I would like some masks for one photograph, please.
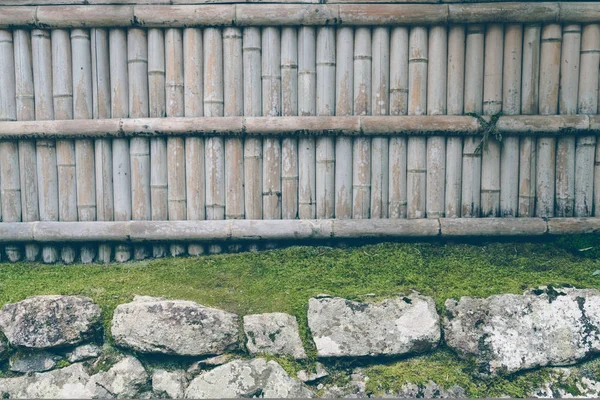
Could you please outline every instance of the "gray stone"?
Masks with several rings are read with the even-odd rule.
[[[81,296],[37,296],[28,298],[20,302],[6,305],[0,310],[0,328],[7,338],[11,345],[33,348],[48,348],[78,344],[93,335],[95,328],[99,327],[101,319],[101,310],[91,299]]]
[[[76,348],[71,352],[67,356],[68,362],[73,363],[93,358],[99,357],[101,353],[101,348],[94,344],[86,344]]]
[[[9,348],[8,344],[1,333],[0,334],[0,361],[4,360],[9,354]]]
[[[128,398],[135,398],[140,395],[148,385],[149,378],[147,373],[141,363],[135,357],[127,356],[113,366],[107,371],[98,373],[92,376],[86,386],[87,390],[91,393],[94,398],[105,398],[109,397]]]
[[[74,364],[64,368],[42,373],[36,373],[13,378],[8,378],[0,379],[0,398],[23,399],[32,399],[36,398],[43,399],[78,399],[91,398],[92,394],[86,387],[90,377],[81,364]]]
[[[465,391],[462,387],[455,385],[449,388],[445,388],[430,380],[427,384],[421,384],[407,383],[402,386],[402,390],[400,392],[392,393],[386,393],[381,396],[383,398],[427,398],[425,399],[434,398],[466,398],[467,396]]]
[[[478,364],[478,374],[484,376],[511,373],[522,370],[546,366],[556,366],[573,364],[589,355],[600,351],[600,292],[595,290],[539,288],[520,295],[509,294],[492,296],[484,299],[464,297],[459,300],[446,300],[447,314],[444,325],[446,343],[464,357],[475,357]]]
[[[233,360],[234,357],[230,354],[223,354],[221,355],[194,362],[187,370],[186,373],[189,379],[193,378],[200,373],[205,370],[211,369],[217,366],[222,365],[228,362]]]
[[[226,398],[249,397],[282,398],[305,398],[314,397],[314,393],[305,386],[299,380],[291,378],[278,363],[260,358],[252,360],[236,360],[208,371],[195,378],[188,387],[185,394],[185,398]]]
[[[9,367],[11,371],[23,373],[36,372],[44,372],[53,369],[56,365],[57,361],[61,359],[61,357],[45,351],[37,351],[35,352],[18,352],[11,357],[9,361]]]
[[[155,395],[164,398],[180,399],[184,397],[185,389],[187,384],[184,371],[182,370],[171,371],[161,370],[155,370],[152,375],[152,390]]]
[[[116,308],[113,316],[111,332],[116,344],[144,353],[157,353],[193,356],[219,354],[236,347],[238,343],[239,328],[237,315],[222,310],[206,307],[190,301],[176,300],[167,300],[160,298],[136,297],[132,303],[122,304]]]
[[[310,370],[311,371],[303,370],[299,371],[297,375],[298,379],[304,382],[313,382],[329,375],[326,369],[322,364],[317,362],[314,371]]]
[[[247,337],[247,348],[250,353],[254,355],[264,353],[286,356],[290,356],[296,359],[304,359],[306,356],[299,334],[298,325],[295,317],[284,313],[264,313],[244,316],[243,321],[244,331]]]
[[[368,398],[369,396],[366,391],[367,383],[369,379],[364,373],[362,369],[358,368],[351,374],[349,381],[342,385],[333,384],[327,385],[321,388],[323,390],[320,397],[325,398]]]
[[[311,298],[309,302],[308,315],[308,324],[318,351],[318,356],[322,357],[399,355],[430,350],[438,345],[440,338],[440,323],[433,299],[414,293],[409,296],[389,299],[379,303],[360,303],[341,298],[329,297]]]

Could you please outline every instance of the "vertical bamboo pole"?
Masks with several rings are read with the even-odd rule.
[[[204,115],[203,91],[203,47],[201,30],[197,28],[185,28],[183,33],[184,87],[185,117],[198,117]],[[187,220],[205,220],[205,158],[204,139],[200,137],[186,137],[185,142],[186,166],[186,176]],[[194,256],[204,253],[204,246],[199,243],[190,243],[188,247],[188,254]]]
[[[408,115],[426,115],[427,95],[428,43],[428,32],[426,27],[414,27],[410,29],[409,46],[409,70]],[[425,137],[409,137],[407,151],[407,218],[424,218],[426,214],[427,157],[427,142]]]
[[[150,117],[161,118],[166,116],[166,94],[165,37],[162,29],[153,28],[148,30],[148,104]],[[166,137],[152,137],[150,141],[150,180],[151,216],[152,220],[169,220],[168,174],[167,143]],[[159,258],[167,255],[167,244],[153,244],[152,249],[153,257]]]
[[[183,32],[179,29],[167,29],[165,34],[166,70],[166,117],[183,117],[185,113],[184,100]],[[168,137],[167,142],[168,192],[168,214],[169,220],[187,220],[185,152],[184,137]],[[169,253],[173,256],[185,254],[187,248],[181,244],[171,244]]]
[[[503,113],[507,115],[520,114],[521,88],[521,83],[523,28],[521,24],[507,24],[505,34],[504,59],[503,97]],[[518,216],[519,194],[519,139],[516,135],[503,138],[500,165],[500,213],[502,217],[513,217]]]
[[[203,35],[204,43],[204,114],[208,117],[222,117],[224,112],[223,73],[223,41],[221,29],[216,28],[206,28]],[[225,214],[224,142],[222,137],[208,137],[206,141],[205,152],[206,190],[206,216],[208,220],[224,220]],[[218,253],[222,250],[220,245],[214,244],[208,248],[210,253]]]
[[[579,82],[580,50],[581,40],[581,27],[577,25],[564,25],[563,30],[563,40],[561,54],[559,108],[560,114],[568,115],[577,114],[577,101]],[[556,162],[556,217],[572,217],[574,210],[575,186],[575,135],[562,135],[557,139]]]
[[[0,196],[2,221],[9,222],[21,222],[21,194],[18,145],[16,141],[0,141]],[[13,121],[17,119],[15,68],[13,36],[10,30],[0,30],[0,89],[0,121]],[[8,245],[5,249],[7,259],[12,262],[18,261],[21,257],[21,251],[18,246]]]
[[[134,28],[128,30],[127,43],[128,58],[129,96],[129,117],[134,118],[147,117],[149,113],[148,47],[147,34],[143,29]],[[132,220],[148,220],[152,219],[151,200],[150,144],[148,138],[137,137],[130,139],[131,182]],[[142,259],[148,257],[149,253],[146,245],[134,245],[134,259]]]
[[[504,27],[500,24],[489,24],[485,36],[484,92],[483,103],[483,114],[488,115],[495,115],[502,112],[504,36]],[[480,147],[481,159],[481,213],[483,217],[498,217],[500,213],[501,172],[500,161],[500,144],[495,137],[488,137],[486,143]]]
[[[109,29],[109,50],[111,93],[111,118],[117,118],[129,117],[129,92],[127,36],[125,29]],[[131,192],[131,168],[129,139],[115,138],[112,143],[113,160],[112,158],[113,174],[114,216],[114,221],[127,221],[131,219],[132,215]],[[129,245],[120,243],[115,246],[115,262],[127,262],[131,257],[131,250]]]
[[[388,115],[389,107],[390,69],[390,33],[388,27],[374,27],[372,33],[372,63],[371,108],[373,115]],[[371,218],[388,218],[389,189],[389,143],[387,137],[374,137],[371,141],[371,187],[370,212]]]
[[[539,114],[550,115],[558,114],[558,105],[560,76],[562,29],[559,24],[550,24],[543,27],[541,35],[539,86]],[[536,217],[554,217],[555,201],[555,189],[556,179],[555,175],[556,151],[556,139],[552,137],[539,137],[537,144],[536,205]],[[535,106],[530,110],[535,113]]]
[[[15,68],[16,100],[16,110],[17,120],[23,121],[35,119],[32,49],[30,31],[18,29],[13,31],[13,37]],[[36,166],[36,151],[35,140],[22,140],[18,142],[20,182],[21,186],[22,222],[31,222],[40,220],[38,197],[38,180]],[[39,254],[39,246],[35,244],[25,244],[25,260],[35,262]]]
[[[406,115],[408,111],[408,86],[409,32],[407,27],[394,27],[391,32],[390,51],[390,115]],[[406,218],[407,212],[407,138],[403,136],[396,136],[389,139],[389,218]]]
[[[335,38],[335,29],[331,27],[319,27],[317,32],[316,47],[316,78],[317,82],[316,99],[316,111],[318,116],[335,116],[335,84],[336,64],[335,53],[336,49]],[[318,219],[328,219],[334,217],[335,209],[335,142],[333,136],[324,136],[316,138],[316,214]],[[388,53],[389,51],[389,36],[388,38]],[[389,53],[388,55],[388,70],[389,68]],[[387,157],[387,145],[386,147],[386,159]],[[385,189],[387,192],[387,183]]]
[[[71,40],[73,60],[72,64],[73,72],[73,119],[93,119],[93,111],[92,67],[91,58],[90,30],[79,29],[72,29],[71,34]],[[96,191],[95,172],[94,143],[92,139],[77,139],[75,143],[75,152],[77,200],[77,215],[79,221],[96,221]],[[92,263],[96,255],[96,246],[85,244],[80,249],[80,256],[83,263]]]
[[[56,29],[51,31],[53,80],[53,97],[55,120],[73,119],[72,50],[68,31],[63,29]],[[58,139],[56,145],[58,175],[59,217],[60,221],[77,221],[77,198],[75,158],[75,145],[73,140]],[[70,245],[64,245],[61,250],[61,257],[63,262],[68,264],[74,262],[76,255],[75,248]]]
[[[281,69],[282,79],[282,116],[294,116],[298,114],[298,39],[296,27],[284,27],[282,30]],[[295,219],[298,215],[298,141],[296,137],[284,137],[282,143],[282,219]]]
[[[259,116],[262,114],[261,59],[261,42],[260,29],[256,27],[244,28],[243,34],[244,92],[244,116]],[[247,219],[262,219],[262,144],[260,138],[249,137],[245,139],[244,148],[244,170],[245,196],[245,211]]]
[[[523,48],[523,56],[521,96],[521,114],[537,114],[538,110],[539,89],[540,53],[540,40],[541,26],[538,24],[534,25],[527,25],[524,27]],[[536,141],[535,137],[522,137],[520,143],[519,168],[519,196],[518,215],[522,217],[532,217],[535,215],[536,193],[536,162],[537,158]]]
[[[484,62],[484,26],[475,24],[467,26],[465,65],[464,111],[468,113],[482,114],[483,108]],[[461,197],[461,217],[470,218],[477,218],[480,214],[480,196],[482,167],[481,162],[481,152],[476,151],[482,137],[465,137],[463,147],[462,184]]]
[[[451,25],[448,34],[448,55],[447,96],[447,113],[450,115],[462,115],[464,110],[465,55],[465,27],[462,25]],[[446,151],[446,179],[445,202],[445,216],[448,218],[455,218],[460,217],[461,207],[462,150],[463,142],[462,137],[448,137]]]
[[[347,116],[352,115],[353,109],[353,87],[354,81],[353,74],[354,32],[353,27],[339,27],[336,32],[336,116]],[[336,138],[335,151],[336,156],[335,171],[335,217],[338,219],[349,219],[352,215],[352,138],[340,136]]]
[[[93,94],[93,117],[97,119],[111,118],[109,48],[108,31],[104,29],[91,29],[92,86]],[[110,139],[96,139],[95,144],[95,169],[96,191],[96,218],[100,221],[112,221],[114,213],[113,184],[112,148]],[[98,261],[102,263],[110,263],[112,254],[112,246],[108,244],[100,244],[98,248]]]
[[[224,49],[224,89],[225,95],[224,116],[243,116],[243,82],[242,33],[240,28],[225,28],[223,41]],[[225,205],[226,219],[244,219],[243,168],[243,144],[241,138],[226,138],[225,143],[225,150],[227,157],[225,164],[226,198]]]
[[[224,116],[243,116],[243,66],[242,43],[242,33],[240,28],[225,28],[223,35],[224,56],[223,60],[224,64]],[[241,138],[230,138],[225,138],[225,152],[227,156],[225,163],[225,185],[226,189],[225,210],[227,219],[244,219],[243,154],[243,143]],[[229,245],[229,251],[233,252],[241,250],[241,245]]]
[[[32,33],[32,51],[35,103],[35,120],[54,120],[54,111],[52,93],[52,55],[50,35],[49,31],[34,29]],[[36,150],[39,204],[39,215],[41,221],[57,221],[59,216],[58,205],[58,182],[57,159],[55,141],[51,140],[37,140],[36,145]],[[56,246],[50,245],[44,245],[42,249],[42,259],[44,263],[52,263],[58,260],[58,250]]]
[[[598,114],[598,95],[600,60],[600,24],[590,24],[584,26],[582,31],[578,104],[578,113],[583,114]],[[594,164],[596,141],[596,136],[579,136],[577,140],[575,159],[575,217],[591,217],[593,212],[594,188]]]
[[[354,84],[353,91],[354,115],[371,115],[371,84],[372,62],[372,52],[371,31],[369,27],[357,27],[355,31],[354,62]],[[363,137],[355,137],[353,145],[353,190],[352,217],[355,219],[368,219],[370,216],[371,167],[371,152],[370,139]]]
[[[427,88],[427,115],[444,115],[447,111],[446,103],[447,97],[447,39],[448,39],[446,26],[435,26],[430,28],[429,35],[429,46]],[[442,136],[427,137],[427,156],[426,214],[428,218],[437,218],[444,217],[445,203],[446,153],[446,138]]]
[[[298,116],[312,116],[316,114],[316,33],[314,27],[301,26],[298,32]],[[298,193],[299,219],[316,219],[316,159],[315,138],[302,136],[298,140],[298,150],[299,188]]]

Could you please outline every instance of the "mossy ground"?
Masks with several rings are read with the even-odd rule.
[[[0,265],[0,305],[18,301],[30,296],[44,294],[77,294],[89,296],[104,309],[107,329],[114,309],[118,304],[128,302],[137,294],[189,300],[235,312],[241,315],[275,311],[291,313],[298,318],[302,336],[310,357],[314,361],[314,350],[306,323],[307,302],[310,297],[322,293],[360,300],[391,296],[416,290],[435,299],[439,311],[443,312],[444,300],[467,295],[481,297],[502,293],[519,293],[531,287],[548,284],[600,288],[600,276],[592,276],[593,272],[600,269],[600,236],[571,236],[536,242],[509,242],[481,244],[461,243],[388,243],[347,248],[313,247],[297,247],[261,252],[205,256],[194,258],[169,258],[123,264],[99,265],[49,265],[21,263]],[[372,391],[393,390],[395,386],[407,380],[416,383],[431,379],[439,383],[466,387],[472,396],[506,394],[518,397],[525,395],[525,387],[537,381],[543,371],[536,371],[485,383],[474,380],[469,373],[471,366],[445,348],[430,355],[398,361],[388,361],[383,365],[366,365]],[[289,371],[303,367],[295,362],[281,360]]]

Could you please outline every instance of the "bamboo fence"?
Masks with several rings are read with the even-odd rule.
[[[48,262],[106,262],[275,246],[277,241],[346,239],[391,237],[540,235],[593,232],[600,230],[600,114],[600,6],[591,2],[482,3],[434,2],[367,2],[328,1],[323,4],[299,1],[282,4],[206,4],[191,0],[133,4],[129,1],[6,0],[0,8],[0,238],[3,259]]]

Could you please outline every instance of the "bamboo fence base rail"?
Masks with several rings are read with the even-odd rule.
[[[154,27],[235,26],[330,25],[411,25],[428,24],[504,22],[519,23],[591,23],[600,21],[600,9],[595,2],[556,2],[521,2],[462,4],[280,4],[275,7],[269,4],[222,4],[176,5],[145,4],[141,5],[69,5],[41,6],[0,6],[0,28],[51,28]]]
[[[400,135],[433,136],[468,136],[484,134],[490,130],[490,117],[486,116],[481,117],[445,115],[423,116],[369,116],[321,117],[189,117],[82,120],[12,121],[0,121],[0,139],[63,138],[96,138],[111,137],[116,138],[146,136],[262,136],[329,135],[352,136],[396,136]],[[591,135],[600,133],[600,115],[538,115],[500,116],[493,128],[496,132],[505,135]]]
[[[0,225],[0,243],[51,243],[128,242],[138,243],[209,242],[253,242],[258,241],[386,238],[390,239],[440,237],[519,236],[535,236],[591,233],[600,234],[600,218],[484,218],[478,219],[428,218],[411,220],[401,219],[341,220],[333,219],[311,220],[234,220],[178,221],[129,221],[49,222],[5,223]]]

